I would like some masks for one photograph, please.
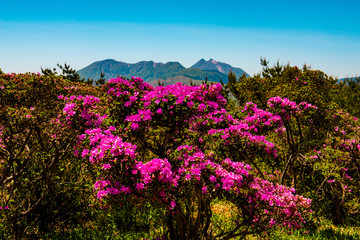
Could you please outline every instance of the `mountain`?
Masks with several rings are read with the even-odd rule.
[[[227,83],[228,82],[228,78],[227,74],[224,74],[217,71],[207,70],[202,70],[195,68],[187,68],[189,69],[185,69],[176,73],[172,73],[169,77],[182,76],[190,78],[194,80],[205,80],[207,77],[208,81],[215,82],[220,82],[221,79],[224,83]]]
[[[156,63],[152,61],[143,61],[133,64],[123,62],[119,62],[112,59],[106,59],[108,60],[98,61],[93,63],[77,72],[82,78],[89,79],[87,78],[95,79],[99,79],[101,72],[105,73],[105,78],[108,79],[115,78],[118,76],[124,76],[129,78],[133,76],[138,76],[142,78],[146,81],[150,81],[156,79],[166,78],[168,76],[186,69],[180,63],[176,62],[160,63]]]
[[[129,78],[133,76],[137,76],[143,78],[145,82],[150,82],[155,86],[160,81],[167,85],[175,81],[179,81],[188,84],[192,81],[195,85],[203,81],[207,78],[209,82],[220,82],[221,79],[224,83],[228,83],[228,79],[227,75],[231,68],[238,77],[244,73],[246,74],[242,69],[233,67],[225,63],[218,62],[212,59],[208,61],[202,59],[190,68],[186,68],[178,62],[157,63],[152,61],[143,61],[132,64],[121,62],[111,59],[104,60],[95,62],[77,72],[82,78],[98,80],[102,72],[105,73],[105,77],[107,80],[119,76],[123,76]]]
[[[191,78],[183,76],[176,76],[174,77],[170,77],[166,79],[160,79],[154,80],[149,82],[150,85],[154,86],[158,86],[159,84],[160,83],[164,85],[164,86],[168,85],[172,85],[177,83],[180,82],[187,85],[190,85],[191,83],[195,85],[201,85],[203,82],[203,80],[195,80]]]
[[[353,81],[355,82],[360,81],[360,77],[349,77],[345,78],[337,79],[338,82]]]
[[[228,74],[230,70],[238,77],[243,75],[244,74],[248,77],[250,76],[246,72],[240,68],[232,67],[231,65],[213,60],[214,59],[211,59],[208,61],[203,60],[205,59],[201,59],[190,68],[196,68],[202,70],[208,70],[217,71],[227,75]]]

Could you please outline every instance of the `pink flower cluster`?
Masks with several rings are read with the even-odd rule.
[[[277,157],[277,151],[274,143],[267,141],[265,136],[254,135],[248,131],[251,128],[247,124],[243,123],[236,125],[231,125],[227,128],[223,129],[212,129],[208,131],[208,135],[215,135],[220,137],[224,141],[224,145],[234,145],[241,144],[241,141],[245,141],[247,145],[256,146],[261,149],[265,150],[267,154]]]
[[[94,126],[100,126],[104,119],[107,118],[107,114],[102,116],[95,111],[100,100],[96,97],[88,95],[84,97],[80,95],[78,96],[72,96],[68,97],[61,95],[57,97],[62,100],[66,101],[65,107],[64,107],[63,111],[66,117],[67,124],[72,124],[76,113],[80,114],[81,119],[85,121],[85,126],[91,127]]]
[[[136,146],[131,144],[132,143],[123,142],[121,137],[112,134],[112,131],[116,131],[115,127],[111,127],[104,131],[99,128],[91,129],[86,130],[85,132],[88,136],[89,142],[91,149],[84,149],[82,153],[82,157],[89,157],[90,162],[95,163],[106,164],[110,164],[110,167],[106,165],[105,169],[111,168],[111,165],[116,163],[118,161],[123,161],[127,160],[134,159],[136,155]],[[111,158],[108,159],[110,154]]]
[[[5,127],[1,126],[0,127],[0,147],[5,147],[5,144],[4,146],[2,136],[3,132],[3,128]]]
[[[162,102],[167,102],[171,99],[168,98],[175,98],[175,105],[181,105],[186,106],[190,108],[194,108],[201,112],[205,110],[208,106],[213,109],[217,109],[220,103],[223,107],[226,102],[225,98],[221,94],[221,84],[214,84],[208,87],[206,85],[192,86],[182,85],[181,83],[177,83],[177,84],[165,86],[160,86],[156,88],[152,91],[147,92],[141,100],[144,101],[144,106],[147,107],[153,103],[158,104]]]
[[[275,114],[265,110],[259,109],[258,109],[256,104],[251,102],[247,102],[243,110],[243,112],[247,113],[247,116],[242,121],[249,125],[249,130],[251,130],[257,133],[260,132],[266,132],[272,128],[275,128],[277,132],[282,133],[284,131],[282,118],[276,112]]]
[[[306,209],[310,209],[311,205],[311,200],[295,194],[295,189],[286,187],[278,184],[274,184],[268,181],[256,178],[252,184],[251,187],[258,190],[255,195],[255,199],[250,199],[255,202],[257,202],[253,204],[258,204],[264,200],[266,206],[270,206],[273,212],[271,213],[268,209],[264,212],[269,218],[273,215],[275,211],[279,211],[277,218],[282,221],[284,226],[285,225],[290,228],[294,228],[298,229],[301,228],[301,224],[305,222],[304,218],[302,216],[302,210]],[[274,224],[274,218],[270,218],[269,225],[272,225],[272,221]],[[260,218],[260,216],[256,216],[256,219]]]
[[[150,92],[153,88],[152,86],[145,82],[140,78],[136,77],[132,77],[130,80],[126,80],[121,78],[118,78],[110,79],[104,87],[105,90],[109,96],[113,96],[118,98],[124,105],[124,106],[128,107],[132,105],[138,100],[138,96],[140,92],[150,90]]]
[[[173,176],[174,175],[171,168],[171,164],[169,163],[167,159],[160,159],[156,158],[144,164],[143,162],[138,162],[135,166],[135,173],[137,170],[140,174],[140,181],[143,181],[142,188],[144,188],[145,183],[146,185],[150,183],[154,177],[156,171],[158,174],[158,180],[163,183],[170,183],[174,185],[175,187],[177,184],[176,178],[175,180]]]
[[[206,118],[209,120],[213,119],[216,123],[217,122],[222,120],[213,115],[221,115],[218,113],[226,111],[224,108],[226,102],[225,98],[221,95],[221,84],[216,84],[209,86],[204,85],[196,86],[189,86],[179,83],[174,85],[164,86],[160,86],[143,92],[141,99],[142,106],[138,108],[137,113],[126,116],[125,121],[130,122],[132,130],[137,130],[142,122],[148,122],[153,120],[154,114],[156,119],[165,122],[172,122],[175,120],[188,123],[197,118]],[[129,94],[130,98],[133,96],[127,91],[122,94]],[[170,116],[176,115],[179,120]],[[137,98],[141,97],[138,93]],[[181,111],[181,115],[177,114]]]
[[[296,103],[286,98],[282,98],[278,96],[277,97],[273,97],[269,99],[267,103],[269,108],[270,109],[274,109],[279,110],[279,115],[283,116],[287,121],[290,117],[292,115],[300,114],[307,109],[317,109],[317,107],[311,104],[304,102],[299,103],[301,104],[296,104]]]
[[[0,211],[5,210],[9,210],[10,209],[9,206],[3,206],[5,207],[0,206]]]

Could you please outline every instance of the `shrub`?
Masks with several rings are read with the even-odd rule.
[[[225,109],[226,101],[221,94],[221,84],[193,86],[186,86],[178,84],[153,88],[137,77],[127,81],[120,78],[110,80],[102,88],[107,95],[109,116],[93,114],[100,119],[107,119],[101,122],[95,122],[80,137],[82,141],[80,149],[81,155],[90,161],[101,175],[94,187],[97,192],[97,197],[105,206],[116,207],[125,203],[140,206],[147,204],[163,212],[162,223],[166,230],[165,235],[171,239],[201,239],[216,237],[225,239],[252,234],[262,234],[277,225],[299,228],[304,220],[302,214],[309,212],[310,200],[295,194],[295,190],[267,181],[248,164],[241,161],[252,157],[275,156],[276,152],[274,145],[263,136],[249,132],[250,126],[246,123],[233,118]],[[233,228],[229,229],[219,229],[215,232],[211,218],[213,201],[222,199],[236,206],[235,217],[231,219]],[[69,98],[66,106],[71,106],[71,111],[63,111],[70,127],[75,122],[81,122],[86,99],[74,96]],[[96,109],[104,103],[94,101],[89,108]],[[238,148],[236,154],[231,153],[232,146]]]
[[[75,84],[56,76],[42,76],[38,74],[1,74],[0,79],[0,204],[1,225],[3,229],[9,236],[16,238],[41,236],[45,233],[63,227],[79,224],[90,216],[88,206],[91,200],[92,191],[88,184],[93,179],[86,166],[87,162],[78,157],[74,156],[74,149],[78,141],[79,129],[72,128],[59,124],[58,116],[63,111],[64,103],[57,97],[61,95],[91,93],[96,95],[96,90],[83,84]]]

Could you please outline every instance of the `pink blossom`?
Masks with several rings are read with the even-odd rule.
[[[170,210],[175,208],[176,204],[174,200],[172,200],[170,204]]]
[[[204,185],[202,188],[203,195],[204,194],[208,193],[207,192],[207,187]]]
[[[106,170],[111,168],[111,165],[109,164],[103,164],[102,169]]]

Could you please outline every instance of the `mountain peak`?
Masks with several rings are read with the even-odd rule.
[[[195,64],[201,64],[206,62],[207,61],[203,58],[202,58]]]
[[[203,59],[202,59],[192,66],[191,68],[196,68],[202,70],[206,70],[217,71],[224,74],[228,74],[230,71],[230,70],[238,77],[244,75],[242,74],[247,74],[245,75],[249,76],[245,71],[240,68],[232,67],[231,65],[217,61],[211,58],[207,61],[206,61]]]

